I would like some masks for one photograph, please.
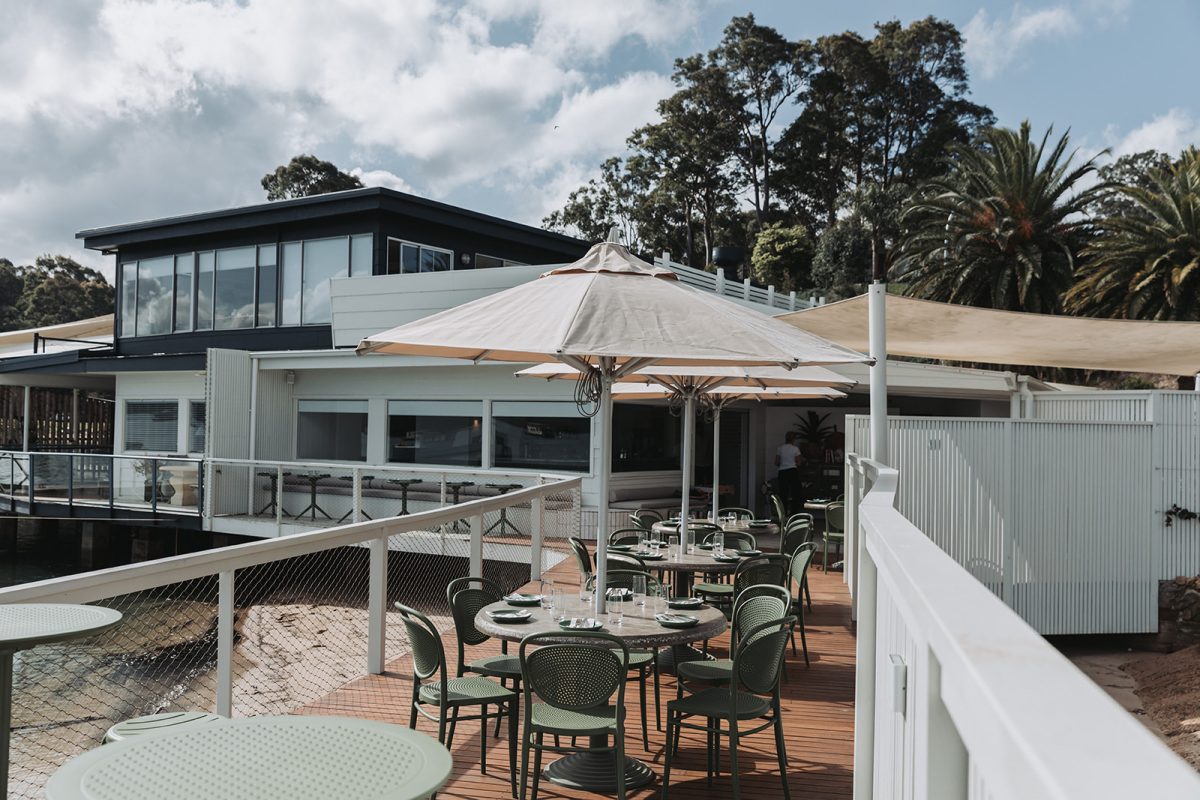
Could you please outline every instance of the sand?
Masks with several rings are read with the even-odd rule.
[[[1168,745],[1195,768],[1200,769],[1200,644],[1168,654],[1153,654],[1134,658],[1123,665],[1122,669],[1136,681],[1135,692],[1144,705],[1146,712],[1162,732]]]

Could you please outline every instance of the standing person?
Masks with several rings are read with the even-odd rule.
[[[785,436],[785,441],[777,449],[774,462],[777,469],[777,481],[783,506],[786,514],[793,513],[795,504],[800,503],[802,490],[800,469],[803,459],[800,449],[795,445],[796,434],[792,431],[788,431]],[[781,525],[787,520],[780,520]]]

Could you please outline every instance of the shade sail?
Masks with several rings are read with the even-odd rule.
[[[775,386],[808,387],[853,386],[856,381],[824,367],[815,366],[799,367],[790,370],[779,367],[703,366],[658,365],[640,369],[621,377],[624,383],[666,382],[674,386],[717,382],[725,386],[765,388]],[[578,371],[564,364],[548,362],[524,369],[516,373],[517,377],[538,377],[548,379],[572,379],[581,376]]]
[[[847,396],[844,392],[830,387],[814,386],[774,387],[763,388],[748,386],[722,386],[706,392],[707,397],[733,401],[741,399],[752,400],[792,400],[811,399],[830,400]],[[618,383],[613,386],[613,395],[615,399],[624,400],[647,399],[665,399],[674,394],[671,390],[660,385],[640,383]]]
[[[886,302],[887,351],[894,355],[978,363],[1089,369],[1192,376],[1200,371],[1200,323],[1120,320],[1045,315],[987,309],[889,295]],[[855,349],[868,347],[868,303],[865,295],[827,305],[780,315],[779,319],[806,331]]]
[[[595,362],[608,357],[620,364],[632,359],[649,359],[661,364],[796,365],[867,361],[867,357],[718,296],[680,283],[672,272],[637,259],[619,244],[606,242],[595,245],[580,262],[549,272],[540,278],[361,340],[358,353],[372,352],[537,363],[571,357]]]

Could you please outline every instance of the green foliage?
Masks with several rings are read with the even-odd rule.
[[[293,157],[288,164],[279,166],[274,171],[263,176],[261,184],[269,200],[289,199],[364,187],[359,178],[341,171],[331,162],[320,160],[313,155],[303,154]]]
[[[869,282],[871,277],[871,232],[856,215],[839,220],[825,230],[818,240],[813,258],[811,274],[813,286],[826,296],[849,296],[857,293],[853,287]]]
[[[1144,189],[1152,189],[1151,175],[1154,171],[1170,169],[1173,160],[1166,154],[1153,149],[1137,153],[1124,155],[1097,170],[1100,180],[1112,188],[1099,194],[1090,205],[1088,212],[1094,219],[1132,215],[1140,216],[1144,219],[1152,219],[1151,215],[1123,191],[1121,187],[1138,187]]]
[[[1072,167],[1075,153],[1067,153],[1067,134],[1048,148],[1050,129],[1039,142],[1031,139],[1028,121],[1019,130],[988,128],[978,146],[954,145],[950,174],[927,182],[913,197],[903,216],[905,228],[893,276],[909,284],[907,293],[928,299],[1003,309],[1056,314],[1061,294],[1070,286],[1077,258],[1088,233],[1088,222],[1083,215],[1090,202],[1106,188],[1101,184],[1080,190],[1082,179],[1096,171],[1095,158]]]
[[[1175,165],[1146,172],[1143,185],[1127,184],[1117,188],[1121,197],[1133,210],[1125,211],[1120,204],[1113,206],[1119,212],[1097,222],[1101,234],[1083,250],[1086,262],[1063,302],[1068,311],[1080,315],[1163,320],[1200,320],[1200,152],[1194,146],[1185,151]]]
[[[823,445],[827,440],[838,432],[836,424],[828,422],[830,414],[819,414],[814,411],[810,410],[802,414],[796,414],[796,422],[794,426],[794,430],[801,442],[817,445]]]
[[[751,258],[751,278],[762,285],[773,285],[780,292],[797,291],[811,286],[811,267],[814,249],[812,236],[805,227],[798,225],[787,225],[780,223],[768,223],[759,234]]]
[[[114,313],[114,289],[98,271],[82,266],[69,257],[45,255],[36,259],[33,265],[14,266],[8,259],[0,258],[0,330],[13,330],[59,324]]]

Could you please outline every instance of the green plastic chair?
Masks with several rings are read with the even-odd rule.
[[[785,587],[788,579],[788,558],[777,554],[765,554],[741,560],[735,571],[732,584],[703,582],[695,585],[694,590],[697,595],[716,605],[729,605],[739,594],[742,588],[757,584],[772,584]]]
[[[807,521],[810,526],[815,525],[815,518],[813,514],[809,512],[797,512],[789,516],[784,526],[783,526],[785,530],[791,527],[794,523],[802,521]]]
[[[729,738],[731,793],[734,800],[740,800],[738,750],[740,739],[770,728],[774,729],[777,755],[785,800],[791,800],[786,769],[787,762],[779,690],[787,643],[796,618],[786,617],[757,625],[744,633],[734,653],[728,685],[706,689],[668,703],[667,743],[664,763],[662,799],[667,800],[673,757],[678,754],[680,733],[683,728],[704,731],[707,737],[707,763],[709,780],[720,773],[720,741],[723,736]],[[742,724],[760,722],[756,727],[744,729]]]
[[[512,795],[516,798],[516,742],[518,734],[519,694],[500,685],[487,677],[475,676],[449,678],[441,634],[429,619],[416,609],[396,603],[405,625],[410,645],[413,666],[410,728],[416,729],[418,714],[438,724],[438,741],[449,749],[452,745],[453,730],[458,721],[480,720],[481,773],[487,773],[487,720],[507,718],[509,722],[509,738],[510,784]],[[480,706],[479,714],[464,716],[459,711],[474,706]],[[437,706],[436,716],[425,710],[427,706]],[[496,713],[488,713],[491,705],[498,707]],[[447,723],[452,726],[447,736]]]
[[[649,749],[647,717],[647,703],[646,680],[647,674],[652,675],[655,712],[656,730],[661,730],[661,686],[658,665],[659,647],[651,650],[632,650],[629,655],[630,680],[638,680],[643,740],[643,747],[648,753]],[[643,570],[613,569],[607,575],[607,588],[633,589],[634,578],[645,578],[648,594],[655,590],[661,593],[661,582],[648,572]],[[596,577],[592,576],[585,585],[589,591],[594,590]]]
[[[568,543],[571,548],[581,574],[581,582],[585,582],[592,574],[592,560],[585,544],[577,537],[568,537]]]
[[[809,656],[807,648],[804,619],[804,603],[808,585],[807,572],[815,555],[816,544],[812,542],[805,542],[792,554],[789,567],[789,595],[793,585],[797,587],[797,595],[791,605],[792,613],[797,617],[806,668],[810,665]],[[793,655],[797,655],[794,635],[791,640]],[[807,594],[808,611],[812,611],[811,595]]]
[[[532,800],[537,800],[543,751],[565,753],[586,751],[612,751],[615,763],[624,764],[624,693],[630,657],[628,648],[620,638],[603,632],[548,632],[525,637],[520,644],[519,655],[523,675],[525,708],[521,750],[521,800],[525,800],[528,783],[530,749],[536,750],[533,774]],[[546,733],[556,736],[572,736],[572,746],[550,745],[543,740]],[[617,798],[625,798],[624,769],[617,769]],[[576,736],[589,736],[588,748],[574,747]]]
[[[736,651],[741,632],[754,629],[766,622],[784,618],[789,612],[792,602],[790,591],[785,587],[772,584],[761,584],[748,587],[739,596],[732,612],[730,653]],[[733,663],[732,658],[688,661],[676,665],[677,687],[677,698],[683,696],[685,687],[690,692],[695,690],[686,685],[687,681],[698,681],[708,683],[727,683],[731,680]]]
[[[811,544],[815,528],[811,522],[811,515],[793,515],[781,539],[780,546],[780,553],[790,558],[800,547],[806,544]],[[801,588],[806,598],[810,612],[812,608],[811,592],[806,576]],[[808,517],[799,519],[796,517]]]
[[[640,559],[633,555],[625,553],[609,552],[606,557],[606,564],[610,570],[623,570],[646,571],[646,564]]]
[[[664,517],[659,511],[646,508],[640,508],[631,513],[630,518],[636,527],[649,531],[652,529],[652,525],[656,522],[663,521]]]
[[[627,528],[614,531],[609,535],[609,545],[637,544],[640,536],[646,535],[649,532],[645,529],[639,527],[637,528]]]
[[[477,646],[488,640],[490,636],[478,630],[474,622],[480,608],[502,600],[504,593],[497,583],[481,577],[465,577],[452,580],[447,586],[447,599],[455,627],[457,647],[456,677],[463,677],[467,672],[496,678],[508,689],[508,680],[513,682],[511,687],[514,692],[520,692],[520,666],[518,657],[508,654],[508,641],[501,641],[501,654],[484,657],[466,662],[465,646]],[[449,738],[453,739],[454,725],[452,720]],[[499,736],[499,720],[497,720],[495,736]]]
[[[828,554],[830,543],[837,544],[844,553],[845,532],[844,527],[844,517],[845,509],[844,502],[834,502],[827,505],[826,512],[825,527],[823,535],[823,571],[828,571]]]
[[[769,498],[770,502],[772,506],[777,524],[782,527],[787,517],[781,497],[777,493],[772,493]]]
[[[714,530],[707,533],[702,541],[705,545],[711,543],[716,533],[719,532],[723,533],[725,547],[728,549],[757,549],[757,541],[754,535],[744,531],[718,531]]]
[[[740,507],[728,507],[718,509],[718,516],[724,518],[730,514],[734,514],[738,520],[751,520],[755,518],[754,513],[748,509]]]

